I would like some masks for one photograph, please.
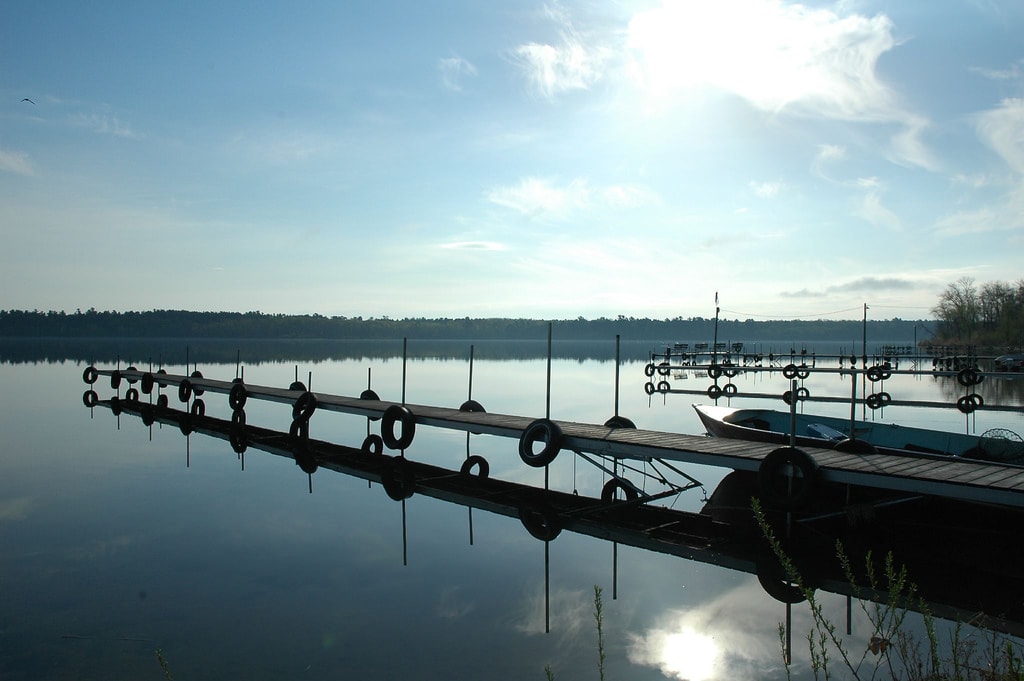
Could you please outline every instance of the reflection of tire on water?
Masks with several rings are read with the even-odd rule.
[[[769,453],[762,461],[758,470],[758,480],[761,496],[769,507],[790,510],[797,509],[809,503],[817,492],[819,473],[818,465],[814,458],[802,450],[792,447],[780,447]]]
[[[542,503],[528,502],[519,508],[519,518],[526,529],[534,538],[544,541],[552,541],[559,535],[562,529],[561,521],[557,513],[550,507]]]
[[[638,500],[639,496],[637,489],[632,484],[618,478],[610,478],[602,488],[601,497],[602,502],[607,503]],[[621,497],[618,495],[621,491]]]
[[[460,474],[467,477],[475,477],[479,479],[487,479],[489,475],[489,463],[482,456],[476,455],[471,455],[465,460],[460,469]],[[477,470],[476,474],[472,473],[475,467]]]
[[[794,579],[790,576],[774,554],[769,553],[757,559],[757,575],[758,581],[764,590],[773,598],[783,603],[795,604],[806,600],[806,595]],[[807,587],[813,589],[807,582],[807,576],[801,574],[801,578]]]
[[[408,466],[408,462],[403,457],[395,457],[387,465],[382,473],[382,484],[386,493],[392,500],[399,501],[410,498],[415,493],[415,477]]]

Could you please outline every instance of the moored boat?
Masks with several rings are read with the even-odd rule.
[[[848,446],[853,441],[869,444],[880,453],[922,456],[959,457],[1024,464],[1024,441],[1014,432],[996,428],[979,435],[954,433],[880,422],[852,421],[844,418],[786,412],[760,408],[742,409],[724,406],[695,404],[694,408],[710,436],[782,444],[789,444],[794,433],[796,446],[831,448]]]

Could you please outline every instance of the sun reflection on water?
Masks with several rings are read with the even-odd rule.
[[[665,673],[690,681],[706,681],[712,678],[720,654],[713,638],[689,628],[685,628],[673,633],[665,632],[661,647],[661,657],[660,666]]]

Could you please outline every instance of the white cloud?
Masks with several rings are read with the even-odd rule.
[[[1011,188],[1004,196],[980,208],[960,211],[946,216],[937,222],[935,229],[939,234],[947,236],[1016,230],[1024,227],[1024,99],[1015,98],[1002,101],[999,106],[979,114],[975,117],[975,126],[979,138],[1002,158],[1015,176]],[[971,185],[975,187],[985,186],[989,180],[982,176],[973,178]],[[953,180],[963,182],[971,179],[958,176]]]
[[[902,222],[896,214],[882,205],[880,194],[875,191],[868,191],[855,209],[853,213],[874,225],[894,230],[902,230]]]
[[[440,59],[438,64],[438,68],[441,74],[442,82],[447,89],[458,92],[462,91],[462,81],[467,77],[472,77],[477,75],[477,69],[472,63],[460,57],[449,57]]]
[[[757,197],[765,199],[776,198],[785,185],[781,182],[757,182],[751,181],[749,185],[751,189]]]
[[[481,251],[502,251],[506,249],[505,245],[497,242],[485,241],[455,241],[446,243],[440,245],[440,248],[450,250]]]
[[[514,51],[514,55],[525,73],[531,89],[545,97],[553,97],[565,91],[587,89],[602,77],[604,65],[610,55],[610,51],[601,46],[590,44],[572,25],[567,15],[556,6],[548,6],[545,13],[560,25],[560,43],[556,45],[532,42],[518,46]]]
[[[832,181],[825,171],[825,166],[832,162],[845,159],[846,155],[846,151],[845,147],[839,145],[823,144],[818,146],[818,152],[812,162],[811,166],[811,170],[813,174],[824,179]]]
[[[601,190],[601,197],[607,206],[615,208],[627,208],[658,203],[660,199],[655,193],[645,188],[626,185],[612,185]]]
[[[517,185],[495,188],[487,193],[486,198],[491,202],[534,218],[545,219],[563,219],[576,212],[600,208],[617,209],[632,208],[659,202],[658,196],[646,188],[628,185],[611,185],[594,189],[586,179],[577,178],[560,185],[551,179],[532,177],[521,179]]]
[[[34,175],[34,170],[27,154],[23,152],[17,152],[0,149],[0,170],[28,176]]]
[[[1005,99],[998,108],[984,112],[977,116],[976,127],[979,137],[998,154],[1002,157],[1015,173],[1024,176],[1024,99]]]
[[[645,88],[663,96],[685,88],[706,86],[734,93],[764,111],[783,112],[855,122],[896,123],[905,126],[893,140],[893,155],[901,162],[932,168],[936,165],[919,138],[928,125],[927,119],[903,109],[892,89],[878,78],[876,68],[879,58],[895,46],[892,21],[886,16],[840,15],[830,10],[783,3],[778,0],[736,0],[729,2],[699,3],[664,2],[660,8],[637,14],[630,24],[627,45],[636,61],[630,71],[640,77]]]
[[[72,116],[70,120],[72,125],[88,129],[99,134],[107,134],[130,139],[136,139],[140,136],[132,129],[130,125],[121,121],[116,115],[112,115],[92,113],[93,114],[77,114]]]
[[[586,180],[577,179],[562,187],[555,186],[550,180],[531,177],[521,180],[518,185],[495,189],[488,193],[487,198],[494,203],[532,217],[543,218],[562,218],[574,210],[586,207],[590,204],[591,192]]]
[[[1021,69],[1021,65],[1024,61],[1018,61],[1011,64],[1007,69],[992,69],[981,67],[970,67],[970,71],[978,74],[988,79],[996,81],[1000,81],[1019,80],[1024,78],[1024,74]]]

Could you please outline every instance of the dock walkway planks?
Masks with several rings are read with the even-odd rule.
[[[842,453],[826,449],[802,448],[818,462],[823,480],[827,481],[1018,507],[1024,507],[1024,467],[963,459]],[[750,471],[758,470],[760,463],[778,445],[666,432],[618,428],[553,419],[562,429],[564,450],[585,452],[619,458],[643,460],[657,459]],[[518,439],[534,418],[520,416],[463,411],[459,409],[406,403],[417,424]],[[377,418],[394,402],[315,393],[319,409]],[[161,373],[155,377],[160,383],[177,386],[185,379],[207,392],[229,394],[234,382]],[[294,404],[304,391],[245,384],[248,398]],[[122,378],[137,382],[145,375],[142,371],[118,370]],[[111,376],[115,370],[99,370],[100,375]]]

